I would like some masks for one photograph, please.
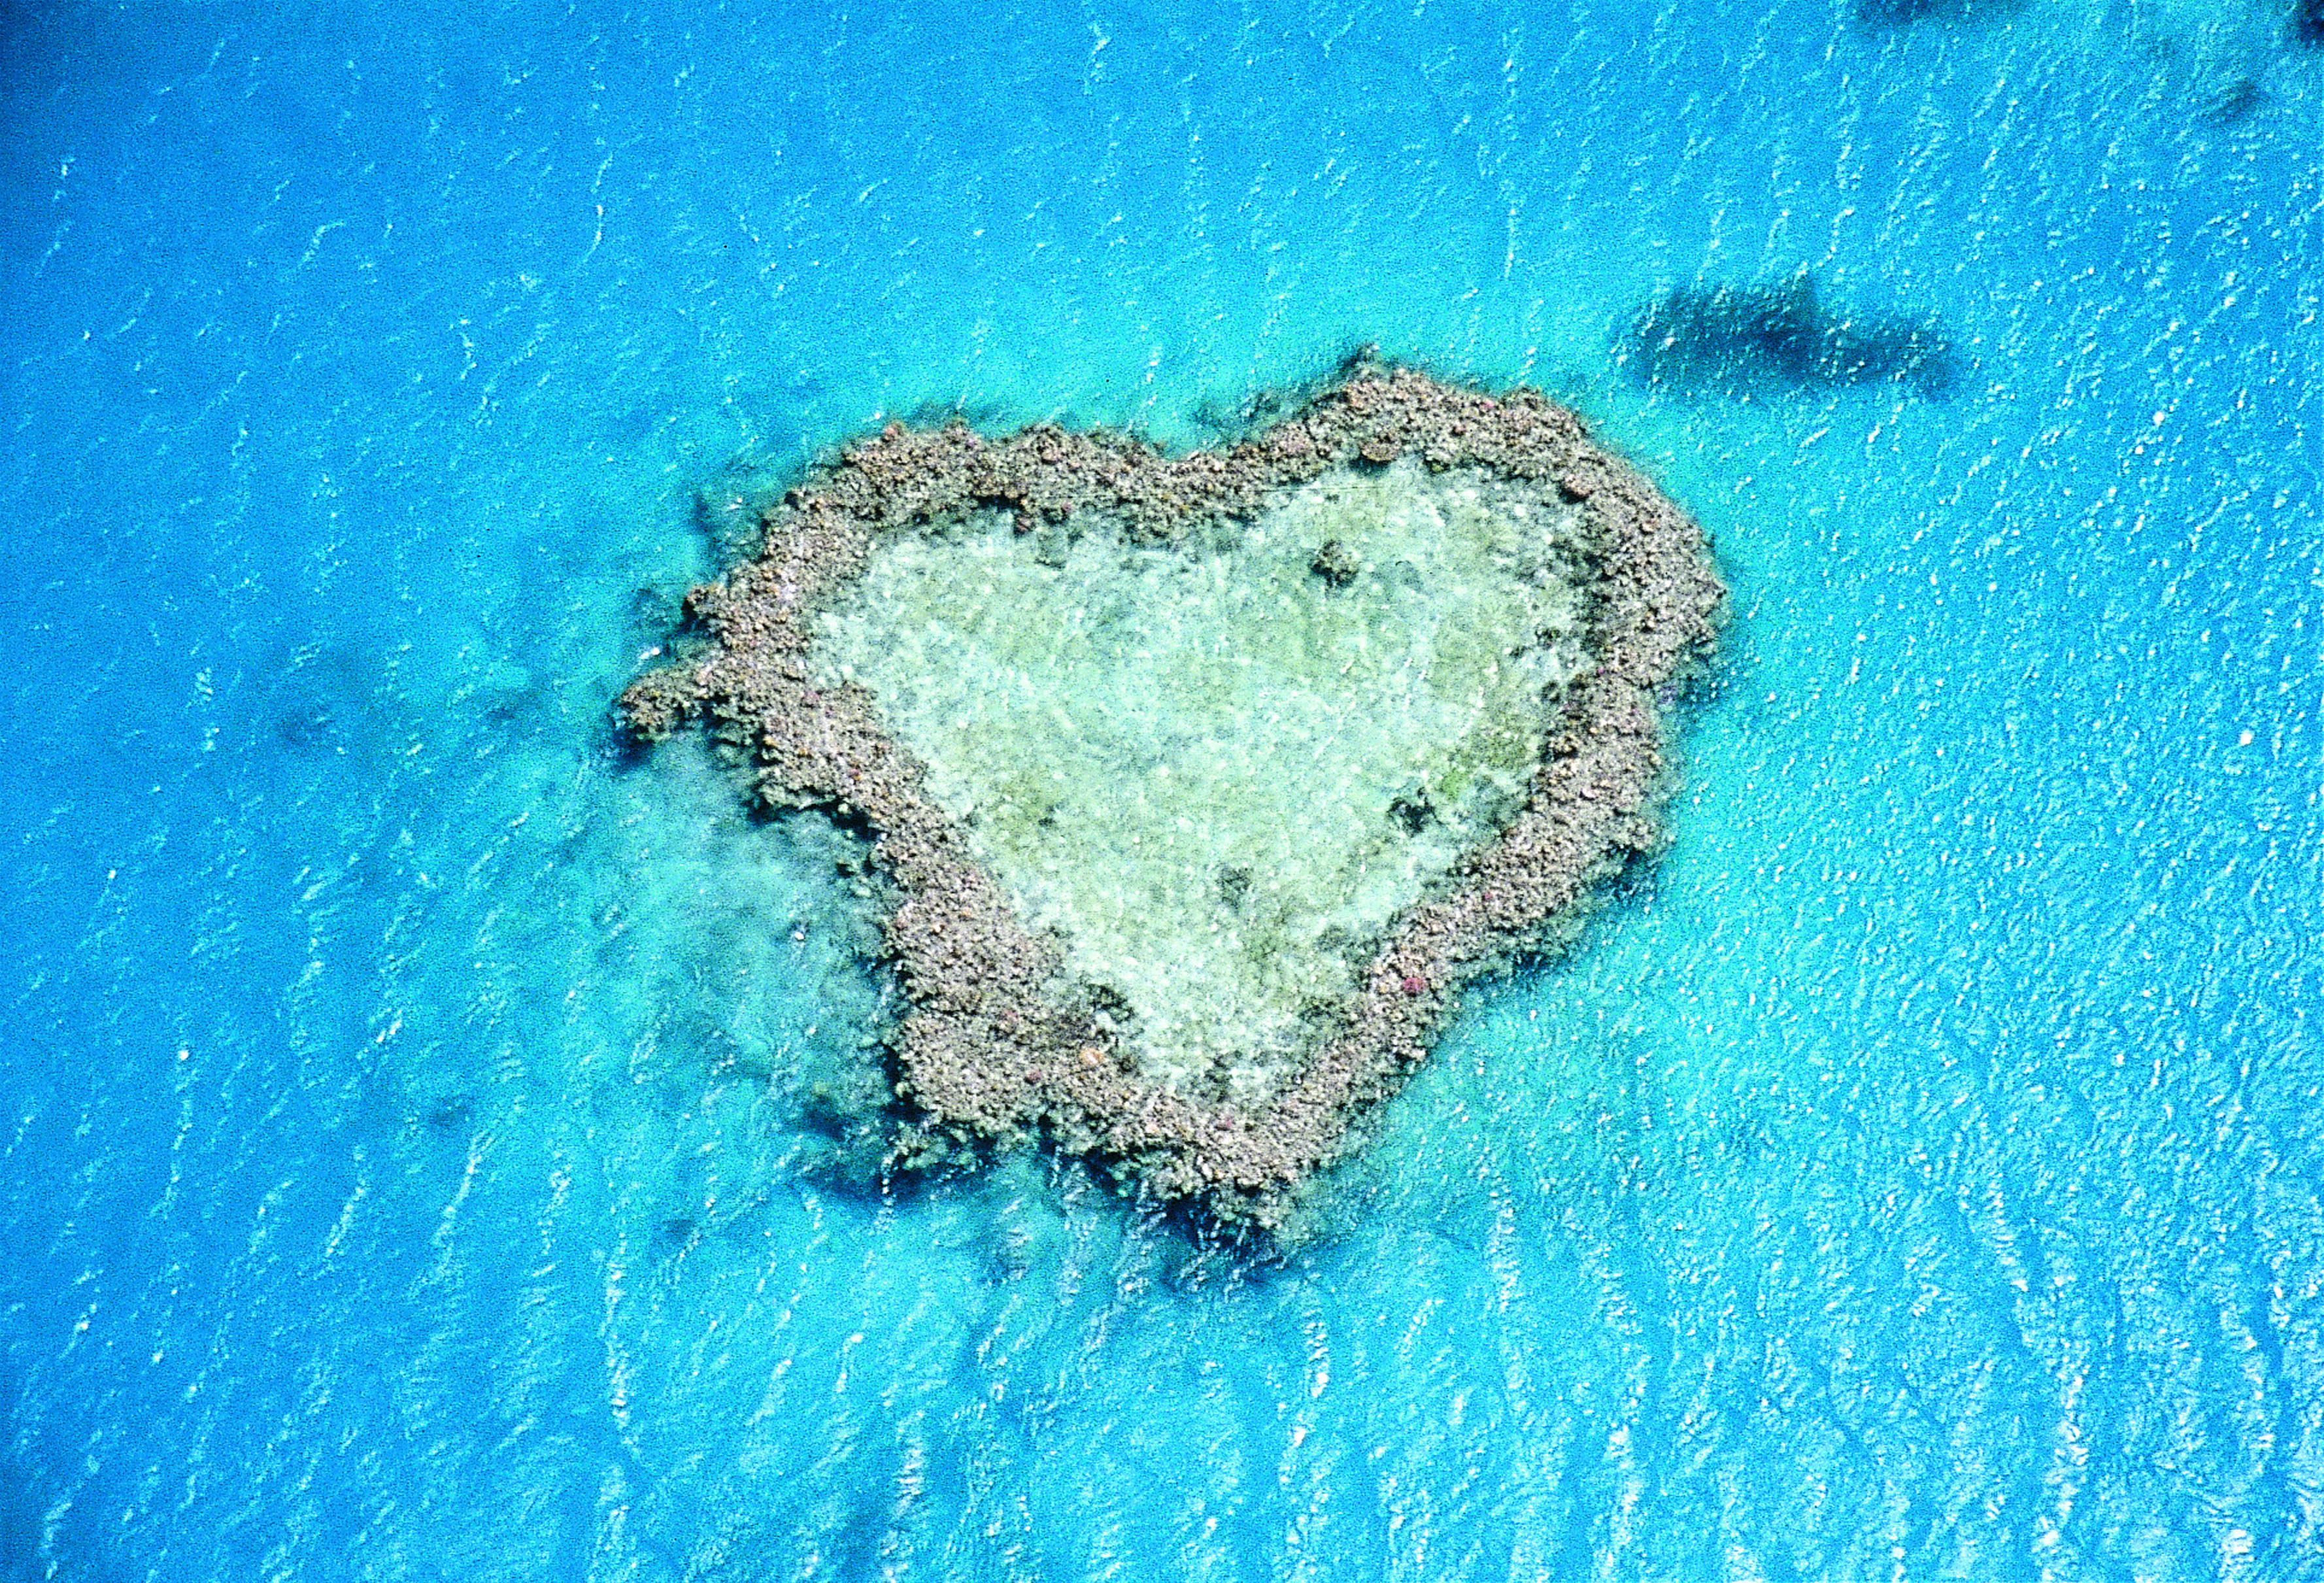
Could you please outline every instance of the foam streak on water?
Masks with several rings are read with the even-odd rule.
[[[1992,5],[1895,26],[1877,6],[1572,4],[1547,7],[1070,10],[339,7],[326,14],[55,6],[0,21],[0,336],[5,336],[9,933],[0,947],[0,1578],[2308,1578],[2324,1544],[2319,832],[2319,56],[2288,44],[2282,6]],[[1056,414],[1202,443],[1263,388],[1321,374],[1356,338],[1459,377],[1540,382],[1650,468],[1715,533],[1737,616],[1692,733],[1674,850],[1628,884],[1571,958],[1485,990],[1338,1187],[1325,1235],[1277,1265],[1238,1263],[1036,1158],[929,1190],[881,1194],[842,1123],[882,986],[853,966],[846,883],[800,834],[750,822],[707,751],[625,759],[605,711],[710,560],[691,496],[736,458],[778,470],[890,414],[961,404],[988,428]],[[1939,319],[1964,363],[1949,400],[1881,383],[1734,400],[1635,384],[1615,347],[1656,291],[1779,282],[1811,268],[1820,305]]]

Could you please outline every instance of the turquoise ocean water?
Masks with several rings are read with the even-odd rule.
[[[2294,1579],[2324,1576],[2324,52],[2297,45],[2285,5],[2026,0],[1893,22],[1831,0],[1342,5],[247,6],[152,3],[0,6],[0,279],[7,919],[0,953],[0,1579]],[[995,425],[1054,414],[1200,444],[1259,389],[1315,375],[1360,341],[1458,378],[1542,384],[1654,470],[1716,536],[1736,618],[1692,725],[1674,840],[1558,962],[1483,989],[1332,1195],[1328,1233],[1272,1263],[1209,1250],[1047,1160],[884,1199],[834,1173],[802,1078],[876,1016],[880,993],[827,927],[832,881],[783,831],[750,825],[698,752],[625,760],[607,706],[712,559],[690,501],[734,462],[779,471],[890,416],[956,407]],[[1828,301],[1940,318],[1963,359],[1949,400],[1879,384],[1739,400],[1639,385],[1615,347],[1655,291],[1778,281],[1810,267]]]

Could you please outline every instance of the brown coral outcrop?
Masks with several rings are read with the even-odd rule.
[[[1634,468],[1591,440],[1574,415],[1526,389],[1491,396],[1405,371],[1364,366],[1284,421],[1226,449],[1171,458],[1128,437],[1040,424],[993,440],[957,424],[932,430],[891,425],[809,475],[768,511],[763,551],[687,601],[707,642],[687,661],[641,678],[622,699],[632,729],[650,741],[696,717],[748,736],[770,802],[835,810],[865,829],[896,898],[884,929],[908,1005],[891,1038],[898,1088],[923,1135],[1010,1143],[1040,1135],[1104,1162],[1162,1199],[1196,1201],[1225,1221],[1267,1224],[1281,1214],[1293,1190],[1341,1154],[1352,1118],[1395,1090],[1424,1056],[1462,983],[1582,901],[1591,885],[1656,841],[1655,811],[1667,787],[1665,687],[1705,651],[1723,594],[1698,527]],[[1065,979],[1060,942],[1027,929],[958,825],[929,794],[925,767],[883,727],[877,699],[861,685],[832,685],[810,662],[815,615],[862,572],[880,539],[980,508],[1006,510],[1028,534],[1088,511],[1111,514],[1134,540],[1173,543],[1205,520],[1243,518],[1333,467],[1379,466],[1408,454],[1436,473],[1462,468],[1538,486],[1545,499],[1581,505],[1599,549],[1587,640],[1595,665],[1558,695],[1527,801],[1511,821],[1376,940],[1360,986],[1294,1074],[1258,1106],[1194,1097],[1141,1075],[1110,1020]]]

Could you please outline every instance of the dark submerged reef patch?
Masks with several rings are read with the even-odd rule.
[[[1936,319],[1831,307],[1824,302],[1811,275],[1803,273],[1779,283],[1752,287],[1675,288],[1653,299],[1637,313],[1618,347],[1618,355],[1638,382],[1696,394],[1713,393],[1745,399],[1789,397],[1823,389],[1892,381],[1904,384],[1926,400],[1950,396],[1960,380],[1958,359]]]
[[[2205,121],[2217,125],[2236,125],[2249,119],[2268,103],[2267,93],[2258,83],[2248,78],[2239,78],[2217,93],[2202,114]],[[2317,0],[2320,18],[2324,18],[2324,0]]]
[[[1873,27],[1900,27],[1923,23],[1963,23],[2021,10],[2024,0],[1856,0],[1854,14],[1858,23]]]

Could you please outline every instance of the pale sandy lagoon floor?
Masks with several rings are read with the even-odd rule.
[[[1218,545],[1138,549],[1099,524],[1051,550],[995,512],[949,537],[887,540],[851,598],[826,617],[820,649],[829,679],[872,686],[890,731],[931,768],[931,792],[958,819],[1029,924],[1068,940],[1067,971],[1118,995],[1147,1072],[1177,1087],[1215,1082],[1238,1101],[1262,1103],[1344,1001],[1389,921],[1522,805],[1554,691],[1586,669],[1580,513],[1549,493],[1428,472],[1412,458],[1378,474],[1338,470],[1294,492]],[[1337,545],[1355,569],[1339,588],[1313,569],[1325,544]]]

